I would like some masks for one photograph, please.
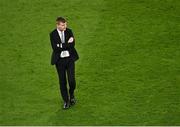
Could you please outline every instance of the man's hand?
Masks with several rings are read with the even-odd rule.
[[[74,40],[73,36],[72,38],[71,36],[68,41],[68,43],[72,43]]]

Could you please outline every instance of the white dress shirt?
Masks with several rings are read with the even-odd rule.
[[[65,43],[65,36],[64,31],[59,31],[61,30],[57,29],[59,35],[62,43]],[[71,56],[70,55],[68,50],[65,50],[61,52],[60,57],[62,58],[67,57]],[[61,49],[62,48],[62,44],[60,44]],[[58,45],[59,45],[59,44],[58,43]]]
[[[65,36],[64,31],[59,31],[61,30],[57,29],[59,35],[62,43],[65,43]]]

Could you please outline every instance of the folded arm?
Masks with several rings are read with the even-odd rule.
[[[72,31],[70,30],[69,29],[70,39],[69,37],[68,43],[62,43],[62,48],[73,48],[75,45],[75,39]]]
[[[59,44],[56,44],[54,39],[51,33],[50,34],[50,39],[52,48],[54,52],[59,53],[60,53],[62,49],[61,49]]]

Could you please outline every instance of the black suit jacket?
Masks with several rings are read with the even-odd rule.
[[[65,43],[62,43],[60,37],[58,33],[57,29],[54,29],[50,34],[50,38],[51,44],[53,51],[51,57],[51,65],[57,64],[55,63],[60,59],[64,59],[60,57],[60,55],[61,51],[66,50],[68,50],[70,54],[70,60],[71,58],[74,62],[75,61],[79,59],[79,56],[75,48],[75,40],[72,30],[68,28],[66,28],[65,32],[64,30],[65,34],[64,32],[65,36]],[[68,43],[68,41],[71,36],[72,38],[73,36],[74,40],[72,43]],[[62,49],[60,46],[62,44]],[[58,45],[59,43],[59,47]]]

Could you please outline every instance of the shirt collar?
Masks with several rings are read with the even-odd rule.
[[[57,28],[58,33],[61,33],[61,31]]]
[[[62,33],[63,32],[64,34],[64,31],[61,31],[57,28],[58,33]]]

